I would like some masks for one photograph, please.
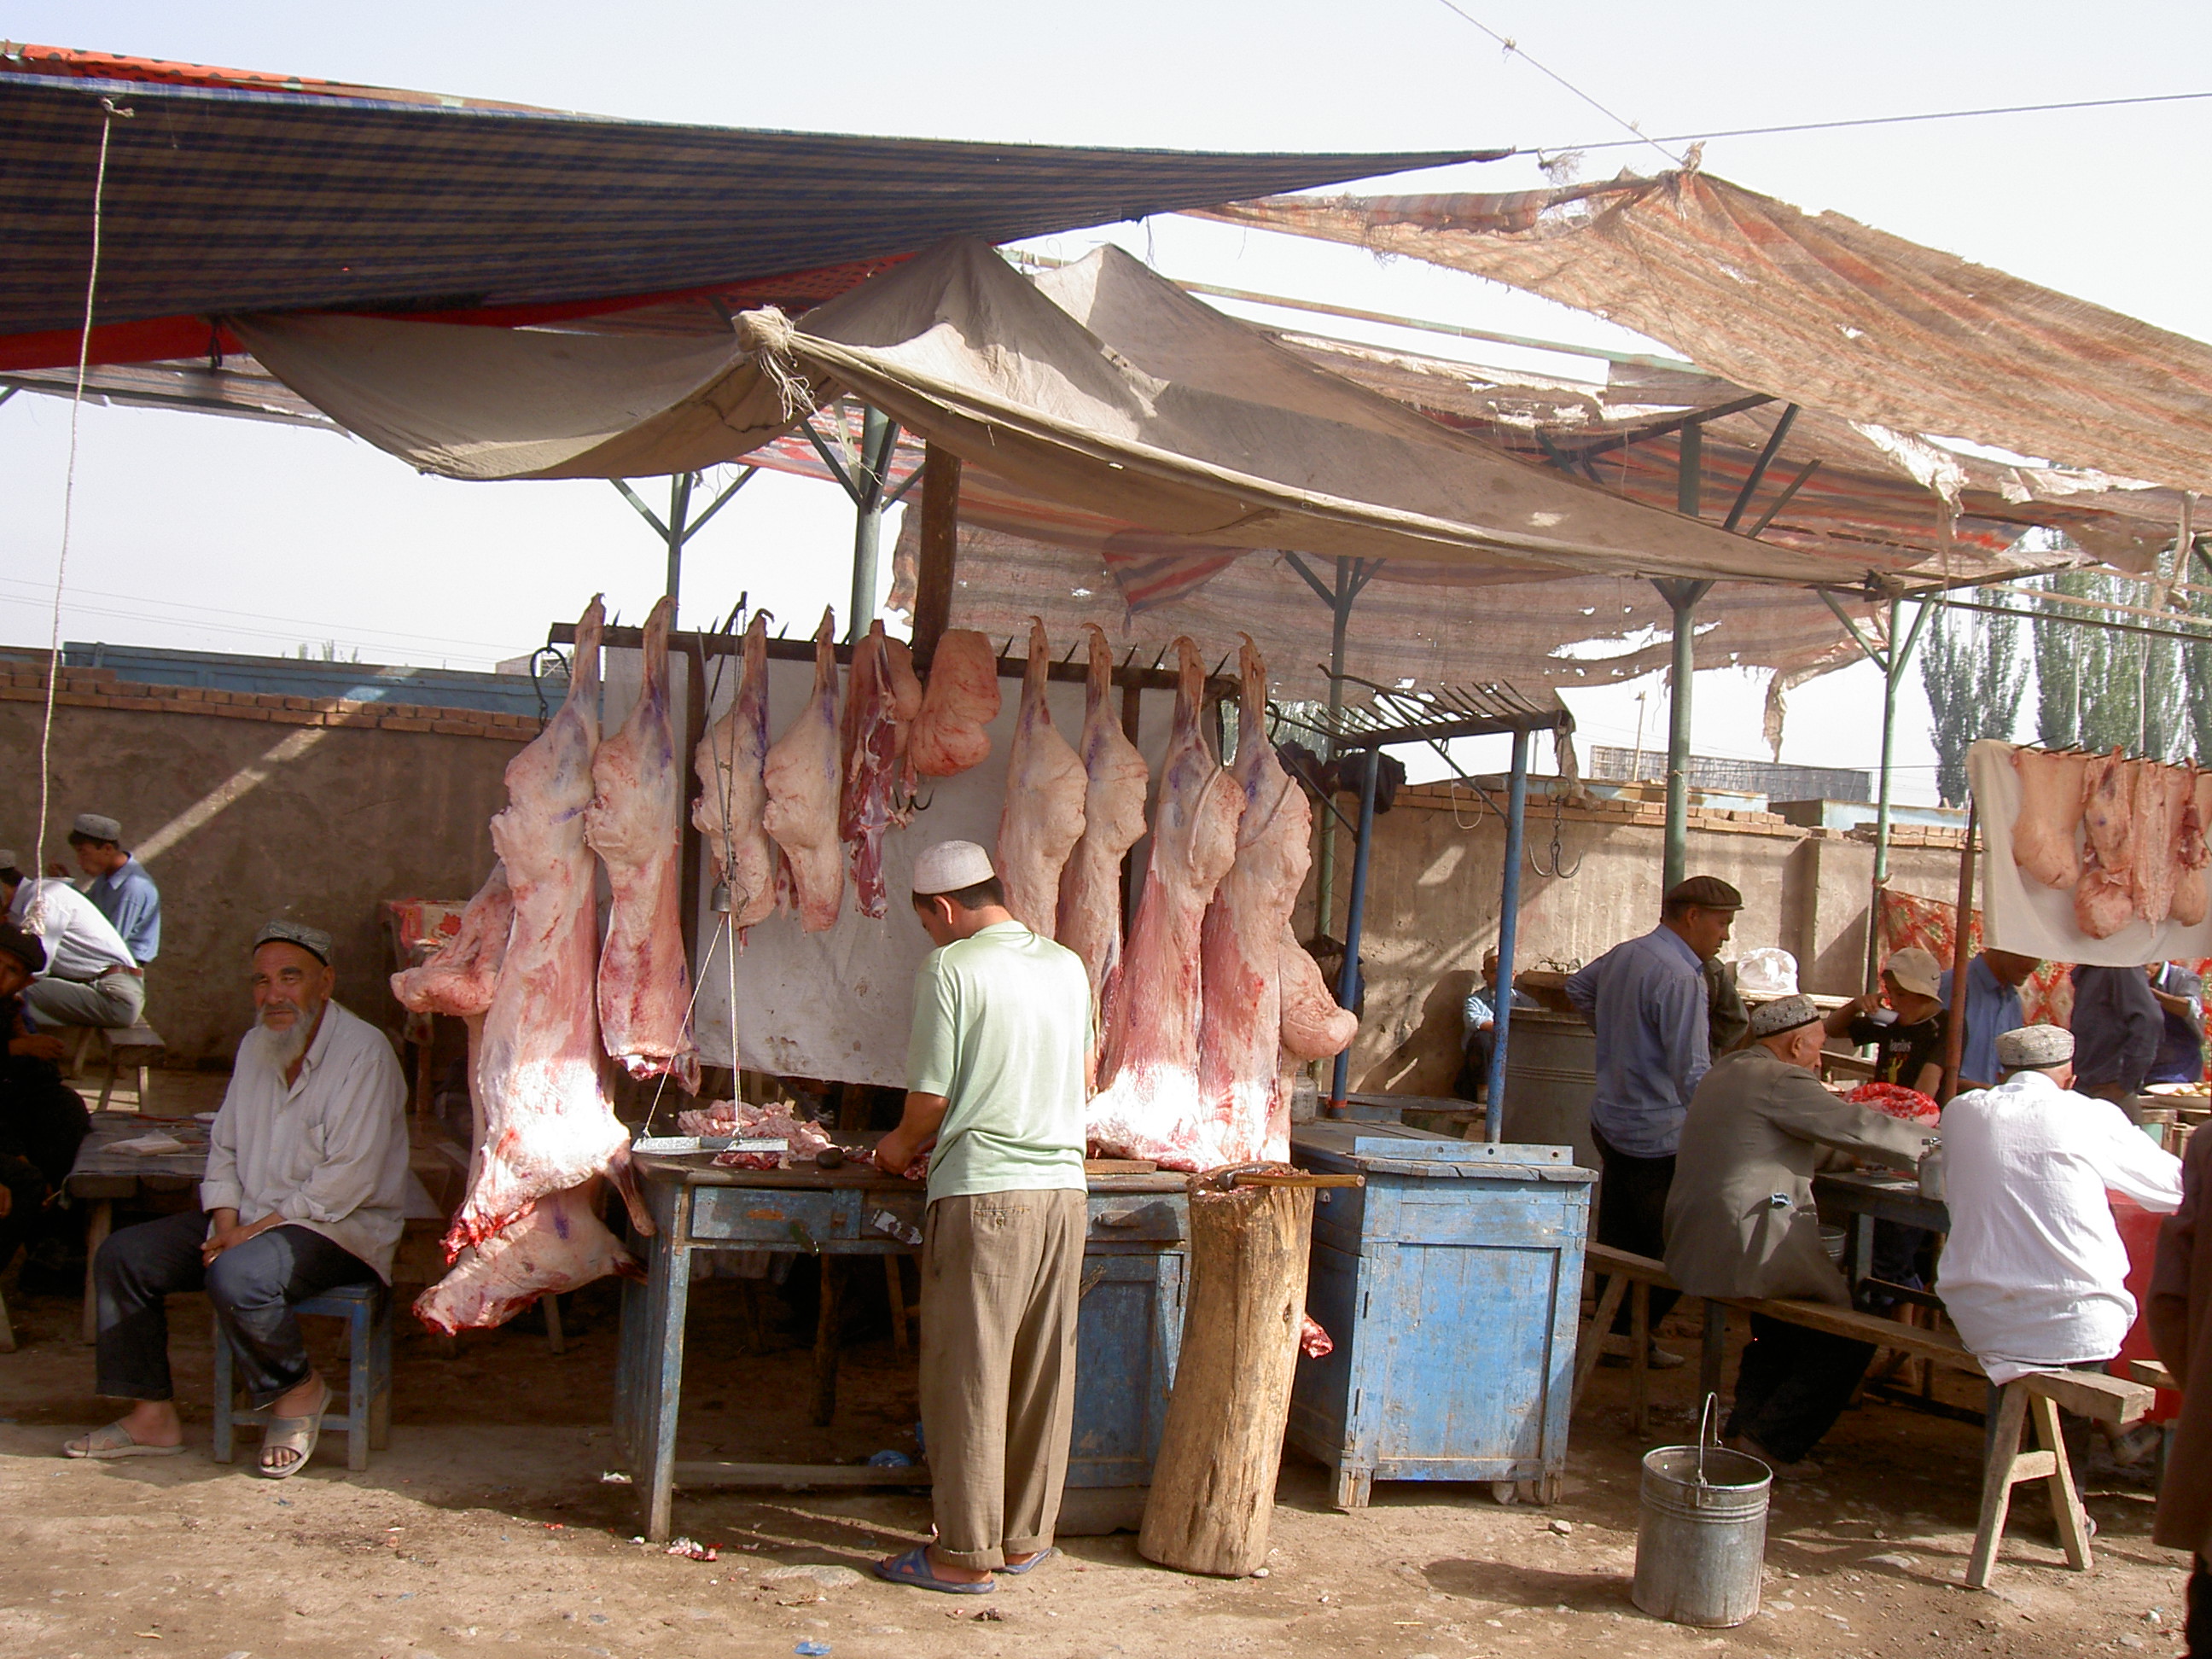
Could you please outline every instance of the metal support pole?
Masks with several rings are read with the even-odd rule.
[[[866,631],[874,617],[885,477],[897,431],[889,416],[871,406],[862,411],[862,436],[854,482],[856,516],[848,638],[856,642]]]
[[[1485,1129],[1486,1140],[1494,1144],[1501,1139],[1516,950],[1528,782],[1529,735],[1525,730],[1514,732],[1498,943],[1498,972],[1494,1006],[1494,1040],[1487,1080]]]
[[[1334,592],[1328,597],[1333,609],[1328,701],[1332,728],[1342,706],[1342,683],[1350,611],[1352,603],[1352,561],[1340,556],[1336,559]],[[1316,933],[1325,936],[1331,933],[1334,909],[1336,830],[1333,820],[1324,818],[1321,825],[1321,841],[1316,860]],[[1324,761],[1334,761],[1338,753],[1334,739],[1329,740]]]
[[[1946,1103],[1957,1092],[1963,1054],[1970,961],[1969,934],[1973,906],[1978,823],[1978,805],[1970,795],[1955,911],[1951,987],[1939,1103]]]
[[[1694,610],[1712,584],[1707,580],[1655,580],[1654,584],[1672,610],[1672,658],[1669,676],[1669,719],[1662,890],[1671,890],[1686,874],[1687,772],[1690,756],[1694,666]]]
[[[1901,634],[1901,600],[1893,593],[1888,611],[1888,650],[1874,659],[1884,672],[1885,682],[1874,862],[1868,921],[1863,988],[1869,995],[1879,988],[1879,905],[1889,870],[1893,745],[1899,690],[1931,607],[1922,603],[1909,631]]]
[[[1351,1009],[1359,999],[1358,957],[1372,837],[1379,750],[1363,750],[1368,763],[1362,781],[1358,825],[1347,906],[1344,960],[1340,971],[1337,1000],[1340,1006]],[[1349,1066],[1349,1048],[1335,1057],[1330,1103],[1331,1109],[1340,1115],[1346,1103]]]
[[[691,492],[699,475],[690,472],[672,476],[670,511],[665,531],[666,561],[664,592],[667,597],[679,601],[677,608],[680,611],[680,588],[683,551],[689,535],[689,512]]]

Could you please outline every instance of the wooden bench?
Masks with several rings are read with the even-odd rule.
[[[106,1068],[96,1110],[106,1110],[120,1070],[126,1066],[135,1070],[137,1108],[143,1113],[148,1104],[149,1070],[162,1058],[167,1045],[158,1032],[143,1021],[129,1028],[77,1027],[71,1067],[73,1074],[82,1077],[91,1075],[87,1062],[96,1045]]]
[[[1964,1582],[1968,1589],[1985,1589],[1993,1570],[2015,1485],[2039,1479],[2047,1481],[2051,1508],[2069,1568],[2085,1571],[2094,1564],[2086,1512],[2073,1480],[2057,1415],[2062,1408],[2118,1426],[2141,1418],[2149,1408],[2154,1395],[2151,1387],[2100,1372],[2064,1370],[2032,1372],[2004,1385],[1999,1392],[1986,1462],[1978,1531]],[[2036,1448],[2021,1449],[2021,1429],[2032,1417]]]

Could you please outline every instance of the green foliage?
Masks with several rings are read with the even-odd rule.
[[[2177,759],[2212,748],[2212,647],[2077,624],[2099,614],[2082,605],[2051,605],[2033,622],[2039,741],[2046,747],[2117,748],[2162,761]],[[2052,592],[2112,605],[2141,605],[2145,593],[2141,585],[2091,571],[2069,571],[2038,582]]]
[[[1958,611],[1940,611],[1926,623],[1919,649],[1921,679],[1931,715],[1931,733],[1936,751],[1939,793],[1946,804],[1960,804],[1966,799],[1966,756],[1972,743],[1984,738],[2011,738],[2029,665],[2022,647],[2027,630],[2021,620]]]

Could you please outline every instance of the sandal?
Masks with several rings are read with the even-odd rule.
[[[1020,1564],[1006,1563],[998,1571],[1012,1575],[1025,1574],[1060,1553],[1055,1546],[1048,1545]]]
[[[256,1471],[263,1477],[274,1480],[289,1479],[304,1468],[312,1457],[319,1437],[324,1417],[332,1396],[328,1382],[324,1382],[320,1401],[313,1413],[296,1416],[270,1416],[263,1439]],[[292,1461],[280,1468],[269,1462],[272,1454],[288,1450],[297,1454]]]
[[[889,1582],[951,1594],[977,1595],[991,1593],[994,1585],[988,1580],[969,1582],[945,1580],[936,1576],[928,1561],[927,1546],[918,1546],[901,1555],[878,1560],[872,1565],[876,1576]]]
[[[156,1445],[137,1442],[119,1421],[94,1431],[81,1438],[65,1443],[62,1451],[69,1458],[107,1460],[143,1456],[165,1456],[179,1455],[185,1449],[181,1443],[172,1446]]]

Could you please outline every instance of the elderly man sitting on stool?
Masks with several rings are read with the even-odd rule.
[[[1839,1148],[1911,1170],[1923,1151],[1923,1131],[1838,1098],[1820,1085],[1817,1070],[1825,1033],[1820,1012],[1808,997],[1797,994],[1764,1004],[1750,1015],[1750,1046],[1723,1057],[1706,1074],[1690,1102],[1666,1213],[1666,1263],[1686,1295],[1707,1297],[1801,1298],[1850,1307],[1847,1283],[1821,1244],[1811,1180],[1824,1148]],[[1838,1417],[1875,1352],[1873,1346],[1754,1313],[1726,1431],[1734,1445],[1794,1474],[1818,1472],[1802,1461]]]
[[[341,1285],[387,1280],[402,1226],[408,1152],[401,1071],[384,1035],[336,1003],[329,934],[280,919],[262,928],[252,952],[252,986],[258,1022],[240,1045],[231,1083],[212,1129],[200,1212],[179,1214],[115,1232],[96,1258],[98,1393],[138,1402],[123,1419],[65,1445],[68,1456],[105,1458],[176,1454],[183,1442],[167,1356],[166,1297],[204,1288],[254,1406],[270,1413],[258,1467],[265,1477],[288,1479],[311,1458],[331,1392],[311,1366],[292,1304]]]

